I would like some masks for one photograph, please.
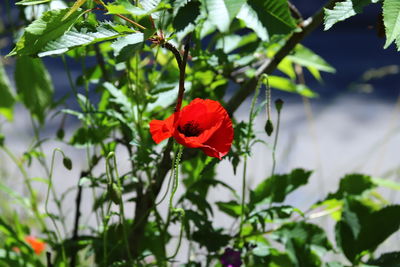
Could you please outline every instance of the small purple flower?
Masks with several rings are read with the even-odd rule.
[[[222,256],[221,257],[221,262],[224,267],[240,267],[242,263],[242,261],[240,257],[241,256],[241,252],[240,251],[236,251],[230,248],[226,248]]]

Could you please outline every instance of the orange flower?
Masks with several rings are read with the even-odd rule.
[[[46,244],[33,236],[27,236],[26,235],[25,240],[32,248],[37,255],[40,255],[45,249]]]

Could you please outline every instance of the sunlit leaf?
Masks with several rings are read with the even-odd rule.
[[[342,21],[359,13],[361,13],[364,7],[369,4],[378,2],[380,0],[347,0],[341,1],[336,3],[332,10],[328,9],[325,9],[324,24],[324,30],[328,30],[335,24],[340,21]]]
[[[115,30],[107,23],[102,23],[93,31],[90,30],[84,27],[78,30],[74,28],[66,32],[60,37],[55,40],[49,42],[42,48],[38,54],[39,57],[64,53],[73,48],[92,44],[108,40],[111,40],[125,35]]]
[[[227,32],[233,19],[234,19],[239,12],[242,6],[246,1],[244,0],[205,0],[206,7],[209,15],[208,19],[222,32]]]
[[[400,2],[396,0],[385,0],[383,4],[383,14],[386,36],[387,39],[384,48],[385,48],[389,47],[392,42],[396,40],[396,45],[397,43],[398,50],[400,50]]]
[[[51,2],[51,0],[24,0],[14,3],[17,5],[26,5],[24,6],[32,5],[41,4]]]
[[[69,9],[61,9],[59,10],[53,10],[45,12],[41,17],[33,22],[26,28],[24,33],[18,41],[15,48],[9,53],[9,56],[16,55],[35,55],[43,49],[48,42],[55,40],[61,36],[72,27],[83,13],[83,11],[78,11],[69,16],[66,20],[62,21],[63,16],[67,13]]]
[[[318,70],[333,73],[337,71],[328,63],[322,58],[309,49],[301,45],[297,45],[295,49],[293,55],[289,55],[287,58],[293,61],[293,62],[306,67],[312,67]]]

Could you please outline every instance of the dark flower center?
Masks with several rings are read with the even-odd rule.
[[[178,131],[183,134],[187,137],[195,137],[200,135],[203,130],[202,130],[197,122],[193,121],[189,121],[189,122],[182,126],[184,127],[178,126]]]

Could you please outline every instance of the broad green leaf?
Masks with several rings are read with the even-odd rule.
[[[357,14],[357,13],[361,13],[364,7],[369,4],[378,2],[380,0],[344,0],[346,1],[337,2],[332,10],[328,9],[324,9],[325,14],[324,19],[324,30],[328,30],[335,24],[340,21],[344,21],[344,20]]]
[[[147,13],[151,13],[154,20],[159,18],[159,14],[158,13],[154,13],[160,5],[163,5],[163,1],[161,0],[140,0],[140,3],[143,8]]]
[[[26,5],[24,6],[32,5],[41,4],[51,2],[51,0],[24,0],[14,3],[17,5]]]
[[[64,16],[62,19],[62,21],[66,20],[69,16],[78,10],[86,1],[87,0],[76,0],[76,1],[72,7],[70,9]]]
[[[170,89],[169,90],[161,92],[155,96],[158,99],[153,103],[148,104],[147,109],[148,110],[152,110],[156,107],[161,107],[165,108],[169,106],[176,101],[177,94],[179,86],[178,84],[174,84],[174,85],[166,87]],[[185,85],[185,91],[187,92],[191,90],[192,83],[186,80]]]
[[[236,218],[240,217],[241,211],[241,205],[235,201],[231,200],[233,201],[225,202],[216,202],[217,205],[220,210],[225,213],[234,218]]]
[[[178,9],[178,13],[174,16],[173,25],[176,30],[177,31],[181,31],[191,24],[194,25],[197,18],[200,14],[200,2],[195,1],[191,1],[182,6]]]
[[[301,169],[294,169],[291,173],[287,174],[277,174],[270,177],[265,180],[258,185],[255,190],[251,192],[250,198],[252,203],[255,204],[265,200],[269,202],[273,202],[280,203],[284,201],[287,195],[295,190],[299,187],[308,183],[308,179],[312,172]]]
[[[244,0],[205,0],[206,7],[208,12],[208,19],[211,23],[217,27],[219,31],[223,32],[227,32],[229,30],[231,22],[236,16],[239,12],[242,6],[246,1]]]
[[[226,54],[230,53],[237,49],[247,45],[254,42],[258,40],[257,36],[254,32],[249,34],[243,35],[242,36],[233,34],[231,35],[226,35],[218,39],[218,40],[215,47],[217,49],[223,49]],[[240,66],[242,60],[246,61],[247,59],[246,57],[242,57],[237,59],[236,58],[231,61],[235,63],[235,65]],[[236,57],[236,54],[232,56]],[[229,56],[227,60],[230,60]],[[246,62],[245,65],[247,65]]]
[[[119,61],[124,61],[128,59],[132,56],[133,56],[136,50],[141,48],[143,45],[144,40],[144,36],[143,33],[133,33],[126,36],[118,38],[117,40],[112,43],[111,47],[112,47],[114,51],[114,55],[117,59]]]
[[[248,14],[253,17],[245,20],[245,22],[251,22],[252,28],[257,29],[257,33],[262,32],[262,30],[259,26],[259,23],[254,20],[254,11],[257,15],[258,19],[267,31],[269,36],[276,34],[287,34],[296,28],[296,24],[294,20],[291,16],[287,0],[249,0],[248,4],[253,11]],[[244,14],[239,17],[244,17]],[[257,28],[255,27],[257,24]]]
[[[65,32],[62,36],[55,40],[49,42],[42,48],[38,54],[39,57],[42,57],[50,55],[61,54],[67,52],[67,51],[76,47],[84,46],[108,40],[111,40],[125,35],[113,29],[110,25],[106,23],[102,23],[97,27],[95,31],[91,31],[84,27],[78,30],[75,28],[73,28],[69,31]]]
[[[349,195],[351,195],[355,196],[363,194],[365,191],[370,190],[376,187],[376,185],[372,180],[370,176],[359,174],[349,174],[342,178],[339,185],[339,189],[334,193],[329,194],[327,198],[328,199],[341,199]]]
[[[103,84],[103,85],[111,95],[112,97],[111,101],[115,102],[121,106],[121,111],[126,114],[124,115],[127,117],[132,119],[137,117],[137,113],[131,102],[130,102],[128,98],[122,91],[118,89],[112,84],[108,82],[107,82]]]
[[[399,51],[400,49],[400,2],[396,0],[385,0],[383,4],[383,14],[386,36],[387,40],[384,46],[385,50],[395,39],[397,45]]]
[[[276,231],[274,231],[273,236],[278,239],[278,241],[284,244],[287,251],[295,266],[305,266],[314,267],[321,266],[321,262],[320,257],[322,257],[324,252],[332,249],[332,246],[327,237],[323,229],[316,225],[303,222],[295,222],[291,223],[285,224]]]
[[[269,83],[272,88],[274,88],[285,91],[293,93],[297,93],[303,96],[311,98],[317,96],[317,94],[306,86],[301,84],[297,84],[290,80],[289,79],[277,76],[271,76],[273,75],[269,76]]]
[[[388,206],[376,211],[374,211],[371,207],[367,206],[360,201],[351,197],[345,198],[345,203],[341,221],[338,222],[336,226],[336,237],[338,246],[340,247],[346,256],[352,263],[359,257],[357,256],[367,252],[373,253],[378,247],[382,243],[392,234],[399,230],[400,226],[400,206],[396,205]]]
[[[289,55],[288,58],[293,61],[293,62],[306,67],[312,67],[316,69],[321,71],[333,73],[337,71],[328,63],[322,58],[309,49],[301,45],[297,45],[294,51],[294,55]]]
[[[11,120],[13,119],[13,108],[15,101],[15,99],[11,90],[11,86],[5,70],[1,61],[0,59],[0,110],[0,114],[4,116],[6,119]]]
[[[43,124],[47,110],[53,102],[53,91],[54,91],[51,79],[49,73],[40,59],[35,59],[27,56],[17,57],[15,72],[15,81],[19,97],[28,110]]]
[[[74,13],[65,20],[63,22],[62,19],[69,9],[61,9],[59,10],[53,10],[45,12],[41,17],[33,22],[26,28],[24,33],[18,41],[15,48],[9,53],[9,56],[16,55],[22,56],[23,55],[35,55],[43,49],[48,42],[55,40],[61,36],[73,26],[77,21],[83,13],[83,11],[79,11]]]
[[[307,222],[302,221],[300,222],[292,222],[282,225],[278,230],[274,231],[274,236],[278,237],[278,239],[286,243],[291,239],[298,239],[300,243],[306,246],[311,245],[317,246],[328,250],[332,249],[332,246],[328,239],[324,230],[318,226],[314,224],[307,223]]]
[[[400,227],[400,205],[391,205],[374,212],[363,222],[358,241],[359,250],[362,251],[368,250],[372,252],[376,250],[376,248],[390,236],[394,233],[398,231]]]
[[[268,41],[269,37],[267,29],[263,24],[258,17],[257,12],[250,6],[246,3],[244,3],[240,11],[237,16],[237,18],[243,20],[248,28],[252,29],[262,41]]]
[[[278,69],[287,75],[291,80],[295,80],[296,78],[296,74],[293,66],[293,62],[287,57],[286,57],[279,63],[278,68]]]

